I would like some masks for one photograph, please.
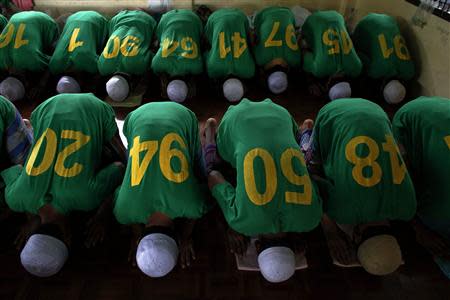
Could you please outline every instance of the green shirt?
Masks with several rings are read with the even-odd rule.
[[[7,25],[3,30],[0,36],[0,68],[4,70],[13,70],[37,72],[41,72],[47,69],[52,50],[52,44],[56,41],[59,32],[56,22],[50,17],[42,12],[32,11],[15,13],[10,19]]]
[[[408,49],[396,21],[393,17],[383,14],[371,13],[362,19],[356,27],[353,35],[353,39],[356,50],[363,63],[365,73],[370,77],[375,79],[396,78],[408,80],[414,76],[415,68]]]
[[[150,49],[154,30],[156,26],[156,21],[148,14],[142,11],[129,11],[125,10],[120,12],[109,21],[109,38],[103,51],[98,60],[98,68],[101,75],[110,75],[119,72],[135,75],[139,75],[143,74],[149,70],[151,61],[153,54]]]
[[[314,129],[313,140],[314,153],[322,163],[325,175],[325,188],[327,197],[324,201],[324,211],[337,222],[343,224],[355,224],[385,220],[409,220],[414,216],[416,208],[416,201],[413,185],[392,134],[391,125],[385,112],[375,103],[362,99],[342,99],[331,102],[323,107],[319,112]]]
[[[69,16],[50,62],[50,71],[54,74],[61,74],[65,72],[82,72],[97,73],[97,63],[99,55],[103,49],[106,38],[107,30],[107,19],[95,11],[80,11]]]
[[[8,157],[7,151],[5,146],[6,138],[6,132],[9,125],[13,122],[15,118],[16,110],[13,104],[8,100],[2,96],[0,96],[0,152],[1,156],[0,165],[0,172],[5,166],[9,165],[9,160],[4,159]],[[5,205],[4,202],[4,182],[0,177],[0,211],[2,211]]]
[[[207,202],[206,185],[201,185],[194,172],[194,168],[198,166],[201,155],[198,122],[193,112],[181,105],[173,102],[157,102],[143,105],[128,115],[124,124],[124,134],[127,139],[129,147],[129,157],[126,172],[121,186],[116,192],[114,213],[118,221],[123,224],[147,223],[150,216],[156,212],[162,213],[173,219],[181,217],[192,219],[200,218],[207,210]]]
[[[223,9],[219,9],[210,16],[205,27],[205,36],[211,47],[205,54],[208,76],[211,78],[225,78],[229,76],[235,76],[239,78],[250,78],[254,76],[255,70],[255,65],[252,55],[248,46],[249,25],[247,16],[240,9],[227,8]]]
[[[176,76],[197,75],[203,72],[203,64],[200,46],[200,38],[202,34],[202,24],[200,18],[192,11],[184,9],[176,9],[168,12],[163,15],[157,27],[156,32],[157,37],[160,44],[159,49],[152,61],[152,70],[157,74],[165,73],[172,77]]]
[[[61,213],[65,214],[74,210],[90,211],[96,208],[106,196],[112,193],[122,179],[122,172],[120,168],[112,164],[100,170],[103,146],[111,141],[117,130],[113,111],[111,107],[91,94],[62,94],[53,97],[40,104],[32,113],[31,120],[36,138],[24,167],[18,166],[5,170],[1,173],[6,185],[5,196],[7,204],[13,211],[36,213],[44,205],[48,203]]]
[[[396,114],[393,120],[393,131],[398,142],[404,146],[412,174],[414,174],[418,205],[418,214],[429,219],[440,220],[450,220],[450,174],[450,99],[438,97],[421,97],[404,105]]]
[[[356,77],[360,75],[362,68],[362,64],[354,49],[352,41],[347,31],[342,15],[335,11],[318,11],[309,16],[306,20],[302,28],[303,37],[311,49],[311,52],[306,52],[304,56],[304,63],[303,67],[304,71],[311,73],[318,78],[322,78],[334,75],[339,73],[352,77]]]
[[[322,213],[321,201],[309,176],[305,164],[304,159],[296,140],[297,125],[287,110],[268,99],[261,102],[254,102],[244,99],[238,105],[230,106],[223,118],[218,129],[217,138],[217,145],[220,156],[236,170],[237,174],[236,188],[227,182],[214,186],[212,192],[221,208],[226,219],[231,228],[240,233],[250,236],[259,234],[285,232],[303,232],[312,230],[319,224]]]
[[[282,59],[291,67],[299,67],[301,63],[301,55],[295,31],[295,18],[290,9],[282,7],[268,7],[257,13],[255,17],[254,24],[255,32],[257,40],[256,44],[253,50],[254,52],[256,64],[259,66],[264,66],[275,60]]]
[[[8,22],[8,19],[4,16],[0,14],[0,30],[3,30],[6,26]]]

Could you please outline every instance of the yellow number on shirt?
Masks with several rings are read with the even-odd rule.
[[[49,128],[48,128],[37,141],[27,162],[25,169],[27,174],[31,176],[37,176],[45,172],[49,169],[55,158],[57,146],[57,137],[55,131]],[[69,145],[59,152],[57,158],[54,168],[55,173],[62,177],[66,177],[67,178],[76,176],[81,173],[83,167],[80,163],[75,163],[69,168],[64,167],[64,162],[68,157],[88,143],[90,140],[90,136],[85,135],[79,131],[63,130],[61,133],[61,139],[71,139],[76,141]],[[44,139],[45,139],[46,143],[45,151],[41,162],[36,168],[34,165]]]
[[[223,59],[227,56],[227,54],[231,52],[231,48],[230,46],[228,47],[225,46],[225,34],[224,32],[220,32],[219,35],[219,46],[220,58]]]
[[[350,53],[350,52],[353,48],[352,40],[350,38],[348,34],[344,29],[343,31],[339,32],[341,33],[341,37],[343,52],[346,55]]]
[[[399,153],[400,153],[399,149],[394,140],[393,136],[389,135],[386,135],[386,142],[382,144],[383,149],[384,151],[389,153],[391,165],[391,167],[393,179],[394,184],[401,184],[403,181],[407,172],[407,170],[405,164],[399,158]]]
[[[231,38],[233,42],[233,56],[234,58],[238,58],[244,53],[247,48],[247,42],[245,38],[242,38],[239,32],[234,32],[232,38]]]
[[[125,37],[120,48],[122,55],[126,57],[132,57],[136,56],[139,52],[139,46],[140,41],[138,37],[132,36],[131,35]]]
[[[322,36],[322,40],[325,45],[328,46],[332,47],[332,48],[328,50],[328,54],[331,55],[338,54],[340,51],[339,41],[339,37],[338,32],[332,29],[329,29],[325,31]],[[331,39],[330,36],[331,34],[334,38]]]
[[[186,145],[181,136],[175,133],[169,133],[162,139],[159,151],[159,163],[162,175],[168,180],[177,183],[181,183],[188,179],[189,175],[189,170],[188,161],[183,152],[178,149],[171,149],[171,145],[176,141],[182,149],[187,149]],[[140,136],[138,136],[133,139],[133,146],[130,150],[129,155],[131,159],[131,187],[136,186],[140,184],[147,169],[151,161],[158,150],[158,141],[150,141],[140,142]],[[181,166],[179,171],[177,172],[172,169],[171,160],[175,157],[179,159]],[[140,153],[147,150],[141,163],[140,162]]]
[[[265,42],[264,46],[266,47],[264,48],[273,47],[281,47],[282,45],[282,41],[280,40],[274,40],[274,38],[278,31],[280,26],[280,22],[274,22],[271,33]]]
[[[290,183],[297,186],[303,186],[304,190],[303,193],[285,191],[285,199],[287,203],[310,205],[312,201],[312,184],[309,175],[307,174],[301,176],[295,173],[292,167],[292,162],[293,158],[297,158],[306,169],[306,166],[303,155],[301,153],[298,149],[292,148],[288,149],[282,154],[280,162],[281,162],[281,169],[283,174]]]
[[[190,37],[186,37],[181,40],[181,48],[185,51],[180,55],[188,59],[193,59],[197,58],[198,54],[198,49],[197,45],[194,40]]]
[[[277,177],[275,163],[273,159],[269,153],[265,150],[261,148],[255,148],[247,153],[245,156],[243,165],[244,173],[244,181],[245,189],[250,200],[252,202],[256,205],[263,205],[271,201],[276,192],[277,184]],[[261,194],[257,189],[255,179],[254,165],[254,161],[257,156],[262,160],[264,167],[265,180],[266,186],[266,190]]]
[[[102,54],[105,59],[109,59],[114,58],[118,56],[120,50],[121,54],[126,57],[131,57],[136,56],[139,52],[139,45],[140,39],[134,36],[126,36],[122,42],[122,44],[119,37],[114,35],[109,38],[107,43]],[[109,53],[110,43],[113,42],[113,49]]]
[[[63,130],[61,133],[61,139],[70,139],[76,141],[66,147],[58,154],[55,166],[55,171],[59,176],[68,178],[77,176],[83,169],[83,165],[78,163],[74,163],[69,169],[64,166],[64,162],[68,156],[69,156],[80,149],[90,141],[90,136],[85,135],[79,131]]]
[[[261,148],[254,148],[245,155],[243,164],[244,180],[245,189],[250,201],[256,205],[263,205],[272,201],[277,189],[277,175],[275,162],[269,152]],[[285,178],[292,184],[296,186],[303,186],[303,193],[285,191],[285,199],[286,203],[295,204],[310,205],[312,201],[312,184],[308,174],[303,175],[299,175],[294,172],[292,160],[295,158],[299,160],[302,165],[306,167],[303,156],[298,149],[290,148],[283,152],[280,159],[281,170]],[[266,190],[261,194],[257,189],[255,179],[254,161],[258,156],[261,160],[264,166],[265,182]]]
[[[381,51],[384,58],[386,59],[390,57],[394,51],[394,49],[392,48],[388,48],[385,36],[384,34],[379,34],[378,37],[379,42]]]
[[[172,54],[175,51],[179,44],[177,41],[170,40],[167,38],[165,38],[162,43],[162,57],[165,58]]]
[[[348,34],[345,30],[341,30],[340,33],[330,28],[323,33],[322,38],[323,43],[327,46],[333,47],[332,48],[328,50],[328,54],[331,55],[339,54],[340,53],[340,49],[339,40],[341,40],[343,53],[344,54],[346,55],[350,53],[353,48],[353,44]]]
[[[17,49],[23,46],[28,44],[29,42],[29,40],[25,40],[24,41],[23,36],[26,26],[25,24],[20,24],[18,28],[18,29],[15,41],[14,48]]]
[[[447,144],[447,145],[450,151],[450,134],[448,137],[447,135],[444,139]]]
[[[292,50],[295,51],[299,49],[298,47],[296,35],[294,26],[290,23],[286,28],[284,33],[286,45]],[[284,44],[282,40],[274,40],[275,37],[279,30],[280,24],[280,22],[274,22],[271,33],[265,42],[264,45],[265,48],[274,47],[280,47]]]
[[[108,40],[107,44],[106,45],[102,54],[105,59],[110,59],[115,57],[118,55],[120,46],[120,41],[119,37],[115,36],[111,36]],[[109,47],[111,42],[113,42],[113,48],[111,52],[108,52]]]
[[[286,43],[289,48],[294,51],[298,50],[299,48],[297,41],[297,39],[294,26],[291,24],[289,24],[286,29],[285,36]]]
[[[376,161],[380,153],[377,143],[369,137],[365,136],[358,136],[350,140],[345,149],[345,153],[347,160],[354,164],[355,166],[352,170],[352,174],[355,181],[362,186],[367,187],[373,187],[381,181],[382,175],[382,170],[380,166]],[[399,156],[400,154],[399,149],[392,135],[386,135],[386,142],[382,144],[383,151],[388,153],[390,158],[392,176],[394,184],[401,184],[403,181],[407,172],[406,166]],[[356,156],[356,147],[361,144],[364,144],[368,147],[369,151],[368,155],[363,158]],[[372,170],[372,174],[369,178],[363,176],[363,169],[369,166]]]
[[[136,136],[133,141],[133,146],[130,150],[129,155],[131,159],[131,186],[135,186],[140,184],[143,177],[148,167],[150,162],[157,151],[158,147],[158,141],[152,141],[140,142],[140,136]],[[140,153],[147,150],[141,164],[140,161]]]
[[[173,142],[177,142],[182,149],[187,149],[186,145],[181,136],[175,133],[169,133],[162,139],[161,143],[159,161],[161,171],[165,178],[173,182],[177,183],[181,183],[185,181],[189,176],[188,163],[186,156],[180,150],[176,149],[170,149]],[[173,157],[178,158],[181,164],[181,168],[179,172],[175,172],[172,168],[170,163]]]
[[[352,139],[347,145],[345,149],[345,155],[348,161],[349,161],[355,165],[352,171],[352,175],[356,182],[362,186],[367,187],[371,187],[377,184],[381,181],[382,171],[380,165],[376,161],[379,155],[379,149],[375,141],[369,137],[365,136],[359,136]],[[357,156],[356,151],[357,145],[364,144],[368,147],[369,151],[368,155],[364,158]],[[364,177],[363,173],[363,169],[369,166],[372,170],[372,175],[369,177]]]
[[[78,35],[80,31],[80,28],[75,28],[71,36],[70,41],[68,47],[68,52],[72,52],[77,48],[83,46],[84,42],[82,41],[77,41]]]
[[[44,131],[42,135],[37,141],[26,164],[25,170],[28,175],[33,176],[37,176],[47,171],[50,167],[54,159],[57,143],[56,132],[49,128]],[[46,144],[44,155],[42,160],[40,164],[36,167],[34,167],[35,162],[40,149],[45,138]]]
[[[231,38],[231,39],[233,43],[233,58],[238,58],[244,53],[247,48],[247,44],[246,39],[242,38],[241,37],[239,32],[234,32]],[[225,42],[225,33],[220,31],[219,36],[219,54],[221,59],[224,59],[231,51],[231,46],[226,47]]]
[[[400,35],[396,35],[394,38],[394,46],[397,57],[402,60],[409,60],[411,59],[410,54],[405,42],[404,38]]]
[[[169,56],[173,53],[180,45],[183,51],[180,55],[185,58],[190,59],[194,59],[198,57],[198,47],[196,42],[190,37],[184,37],[179,44],[177,41],[170,40],[167,38],[164,39],[162,43],[162,57],[165,58]]]
[[[397,57],[402,60],[409,60],[411,59],[410,55],[403,38],[400,34],[395,36],[393,41],[394,47],[392,48],[388,48],[386,39],[384,34],[380,34],[379,36],[378,34],[378,39],[383,57],[386,59],[390,57],[394,52],[394,49]]]
[[[17,33],[14,44],[14,49],[17,49],[29,43],[29,40],[27,40],[23,39],[24,32],[26,28],[26,24],[21,23],[18,28]],[[1,40],[0,44],[0,48],[3,48],[7,46],[11,42],[15,27],[13,24],[9,24],[7,32],[4,34],[0,35],[0,40]]]
[[[8,29],[4,35],[3,32],[0,36],[0,40],[1,40],[0,44],[0,48],[4,48],[5,47],[11,42],[12,38],[15,28],[16,27],[12,24],[9,24],[7,27]]]

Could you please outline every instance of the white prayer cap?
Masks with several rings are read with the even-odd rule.
[[[119,75],[114,75],[114,76],[110,78],[106,84],[106,89],[109,96],[113,101],[117,102],[121,102],[125,100],[128,96],[129,94],[129,85],[126,79],[123,77]]]
[[[336,84],[329,90],[329,96],[330,100],[334,100],[344,98],[350,98],[352,93],[350,84],[347,82],[340,82]]]
[[[167,89],[167,94],[170,100],[176,102],[180,103],[185,101],[187,97],[188,93],[188,88],[185,82],[181,80],[173,80],[168,84]]]
[[[54,275],[59,272],[64,265],[68,257],[68,249],[62,241],[52,236],[41,234],[33,234],[28,240],[20,255],[21,263],[26,270],[33,275],[40,277],[48,277]]]
[[[153,233],[143,237],[138,246],[136,256],[137,265],[142,272],[151,277],[162,277],[166,275],[176,266],[178,254],[178,248],[175,240],[167,235],[159,233]]]
[[[56,89],[59,94],[66,93],[80,93],[81,91],[80,85],[78,83],[73,77],[69,76],[64,76],[62,77],[61,77],[57,84],[57,88]]]
[[[285,281],[289,279],[295,272],[295,256],[294,252],[290,249],[286,247],[270,247],[261,252],[258,256],[258,262],[260,270],[262,274],[266,280],[273,283],[277,283]]]
[[[375,275],[386,275],[396,271],[402,262],[402,256],[400,248],[395,237],[387,234],[375,236],[366,240],[358,247],[357,256],[363,268],[369,273]]]
[[[25,88],[22,82],[16,78],[14,77],[7,77],[7,78],[3,80],[0,84],[0,94],[11,101],[12,102],[23,99],[25,95]]]
[[[242,83],[239,79],[233,78],[229,78],[231,79],[226,80],[223,85],[223,93],[226,99],[231,102],[236,102],[242,99],[242,98],[244,94],[244,88]]]
[[[384,98],[387,103],[392,104],[397,104],[404,100],[406,94],[406,90],[404,86],[397,80],[391,80],[391,81],[387,83],[383,91]]]
[[[294,15],[295,19],[295,26],[298,28],[302,27],[306,20],[311,14],[312,13],[308,10],[298,5],[296,5],[292,7],[291,10]]]
[[[287,75],[285,72],[279,71],[278,71],[271,73],[267,80],[268,86],[270,91],[275,94],[280,94],[284,92],[287,88],[288,86],[288,82]]]
[[[171,0],[148,0],[148,7],[152,12],[159,13],[165,12],[171,9]]]

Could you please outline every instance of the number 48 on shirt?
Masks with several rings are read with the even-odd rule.
[[[372,187],[378,184],[382,178],[382,170],[377,160],[380,154],[380,150],[375,140],[367,136],[358,136],[351,139],[346,146],[345,151],[346,159],[354,165],[352,172],[353,179],[360,185],[364,187]],[[390,159],[392,176],[394,184],[401,184],[403,181],[407,172],[406,166],[400,158],[399,160],[399,150],[392,135],[386,135],[386,142],[382,143],[382,147],[383,151],[388,153]],[[356,150],[357,146],[365,144],[369,150],[367,156],[361,157],[357,155]],[[365,168],[371,169],[371,176],[366,176],[362,173]]]

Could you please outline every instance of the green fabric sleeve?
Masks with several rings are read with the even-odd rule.
[[[213,196],[217,201],[222,210],[223,213],[226,218],[228,217],[226,216],[231,214],[234,207],[236,194],[235,189],[229,182],[225,182],[216,185],[213,187],[211,192]]]
[[[8,186],[15,182],[20,175],[23,167],[19,165],[15,165],[2,171],[0,174],[2,177],[6,186]]]
[[[93,191],[97,193],[97,195],[101,196],[99,200],[103,202],[103,198],[113,193],[117,186],[122,183],[123,177],[124,172],[122,167],[112,163],[107,166],[99,171],[91,184],[92,184]]]
[[[105,110],[104,126],[105,138],[105,142],[108,142],[112,140],[112,139],[116,134],[118,130],[117,125],[115,121],[115,115],[113,110],[111,106],[104,104]]]

